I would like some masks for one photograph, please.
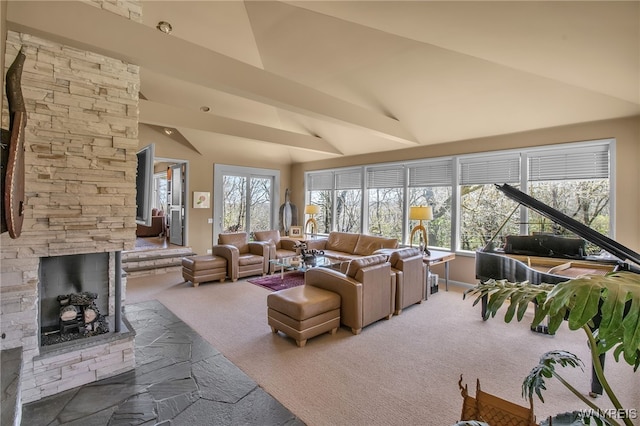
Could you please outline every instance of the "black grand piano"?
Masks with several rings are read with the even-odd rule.
[[[503,247],[495,249],[491,240],[482,250],[476,251],[476,278],[482,282],[490,279],[517,282],[527,281],[535,285],[543,283],[557,284],[584,274],[605,274],[609,272],[625,270],[640,274],[640,255],[632,250],[507,184],[496,185],[497,189],[510,198],[576,234],[578,238],[542,234],[526,236],[507,236]],[[597,255],[586,255],[586,240],[605,251]],[[593,373],[591,395],[602,394],[602,388]],[[483,319],[486,311],[486,300],[482,308]],[[544,331],[546,327],[540,327],[534,331]],[[604,364],[604,355],[600,361]]]
[[[538,213],[576,234],[579,238],[572,238],[545,234],[526,236],[507,236],[503,247],[495,250],[490,242],[483,249],[476,252],[476,278],[482,281],[504,279],[514,282],[528,281],[533,284],[547,283],[556,284],[584,274],[604,274],[614,271],[624,270],[640,273],[640,255],[632,250],[509,185],[505,184],[495,186],[508,197]],[[585,240],[603,249],[606,253],[595,256],[586,255]]]

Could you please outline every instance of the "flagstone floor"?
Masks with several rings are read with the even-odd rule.
[[[125,306],[126,317],[136,332],[136,367],[133,371],[73,389],[23,406],[22,424],[31,426],[50,425],[81,425],[85,426],[114,425],[285,425],[297,426],[305,424],[278,402],[188,326],[156,300]]]

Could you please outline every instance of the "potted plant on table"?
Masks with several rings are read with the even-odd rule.
[[[588,339],[594,371],[604,391],[612,402],[614,409],[601,409],[567,382],[556,370],[556,366],[582,367],[583,363],[577,356],[565,351],[552,351],[543,355],[538,366],[534,367],[524,381],[522,387],[523,398],[531,398],[535,393],[543,403],[542,392],[545,388],[545,379],[553,377],[560,381],[564,386],[592,409],[593,416],[574,412],[574,420],[582,420],[584,425],[590,423],[633,426],[630,416],[639,415],[635,406],[631,411],[624,408],[607,380],[600,359],[600,355],[612,352],[617,363],[621,359],[633,367],[633,371],[637,372],[640,362],[640,274],[624,271],[610,273],[604,276],[589,275],[569,280],[556,285],[545,284],[533,285],[527,282],[514,283],[503,280],[489,280],[466,291],[463,296],[476,295],[474,306],[482,300],[486,301],[485,319],[492,318],[504,304],[509,303],[504,319],[508,324],[515,317],[518,321],[522,320],[530,302],[535,303],[537,307],[531,327],[536,327],[548,317],[548,333],[554,334],[566,318],[570,330],[583,330]]]

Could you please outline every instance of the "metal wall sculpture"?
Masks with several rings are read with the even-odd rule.
[[[24,131],[27,119],[26,110],[21,88],[21,78],[24,64],[26,57],[21,49],[14,61],[8,70],[6,76],[6,89],[10,118],[9,141],[7,147],[3,138],[2,150],[8,153],[3,152],[3,186],[2,190],[3,196],[3,233],[5,229],[5,224],[11,238],[18,238],[21,234],[24,216],[25,186],[24,141]],[[7,162],[5,167],[5,158]]]

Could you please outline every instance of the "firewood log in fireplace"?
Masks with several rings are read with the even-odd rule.
[[[78,309],[73,305],[69,305],[62,307],[60,310],[60,319],[63,321],[70,321],[75,320],[78,314]]]
[[[98,308],[97,308],[95,304],[93,304],[86,307],[85,306],[84,313],[84,319],[85,325],[91,324],[93,322],[98,318],[99,314]]]
[[[75,293],[70,295],[70,304],[76,305],[87,306],[93,304],[94,300],[98,298],[97,293],[89,292],[82,292],[80,293]]]

